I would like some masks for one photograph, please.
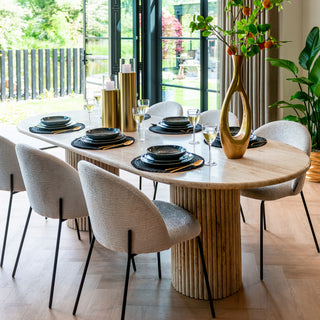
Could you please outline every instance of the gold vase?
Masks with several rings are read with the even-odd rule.
[[[119,90],[102,90],[102,126],[105,127],[116,128],[120,128],[120,115],[119,94]]]
[[[249,143],[251,131],[251,125],[252,121],[251,116],[251,111],[248,98],[246,92],[244,88],[242,76],[242,68],[244,60],[244,56],[240,55],[232,55],[234,69],[233,74],[233,78],[223,102],[221,112],[219,130],[221,142],[224,152],[229,159],[235,159],[242,158],[247,149]],[[230,104],[233,94],[239,92],[241,96],[243,107],[243,115],[241,127],[239,132],[236,136],[232,136],[229,129],[228,114]]]
[[[136,72],[129,73],[125,73],[119,72],[119,78],[120,100],[120,127],[121,131],[127,132],[131,132],[136,131],[136,123],[133,118],[132,108],[136,108]]]
[[[311,182],[320,182],[320,152],[311,152],[310,157],[311,165],[309,169],[306,174],[306,179]]]

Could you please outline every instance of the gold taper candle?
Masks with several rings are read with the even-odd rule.
[[[120,128],[120,115],[119,94],[119,90],[115,89],[116,90],[102,90],[102,126],[105,127],[116,128]]]
[[[119,72],[119,78],[120,100],[120,127],[121,131],[127,132],[131,132],[136,131],[136,124],[133,118],[132,112],[132,108],[136,108],[136,72],[126,73]]]

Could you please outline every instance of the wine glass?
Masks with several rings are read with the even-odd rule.
[[[144,113],[146,114],[149,108],[150,101],[148,100],[150,99],[140,99],[136,102],[138,103],[138,107],[143,109],[145,110]]]
[[[91,98],[87,98],[89,99],[86,99],[84,105],[84,109],[86,109],[88,113],[89,123],[89,127],[91,124],[91,113],[93,112],[95,105],[95,100]]]
[[[193,127],[193,139],[188,143],[195,145],[195,144],[199,144],[199,141],[196,141],[195,138],[195,129],[197,124],[198,124],[200,117],[200,110],[195,108],[191,109],[188,109],[187,112],[188,118]]]
[[[211,156],[211,147],[217,135],[218,126],[214,124],[212,126],[211,124],[209,125],[204,124],[202,127],[202,130],[203,136],[209,147],[209,160],[205,162],[205,165],[212,166],[216,165],[216,163],[212,161]]]
[[[136,108],[132,108],[132,111],[133,117],[137,124],[138,139],[141,141],[144,141],[145,139],[143,130],[142,125],[143,119],[144,121],[145,112],[145,108],[138,107]]]
[[[100,107],[101,97],[101,90],[95,90],[94,93],[94,97],[95,103],[98,109]]]

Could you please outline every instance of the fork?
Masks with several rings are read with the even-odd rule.
[[[58,134],[68,131],[75,131],[81,128],[81,126],[77,126],[77,127],[71,129],[67,129],[59,130],[52,131],[53,134]]]

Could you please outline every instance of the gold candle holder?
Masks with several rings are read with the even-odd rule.
[[[119,78],[120,100],[120,130],[126,132],[132,132],[136,131],[136,124],[133,118],[132,108],[136,108],[136,72],[126,73],[119,72]]]
[[[120,128],[120,115],[119,94],[119,90],[115,89],[116,90],[102,90],[102,126],[105,127],[116,128]]]

